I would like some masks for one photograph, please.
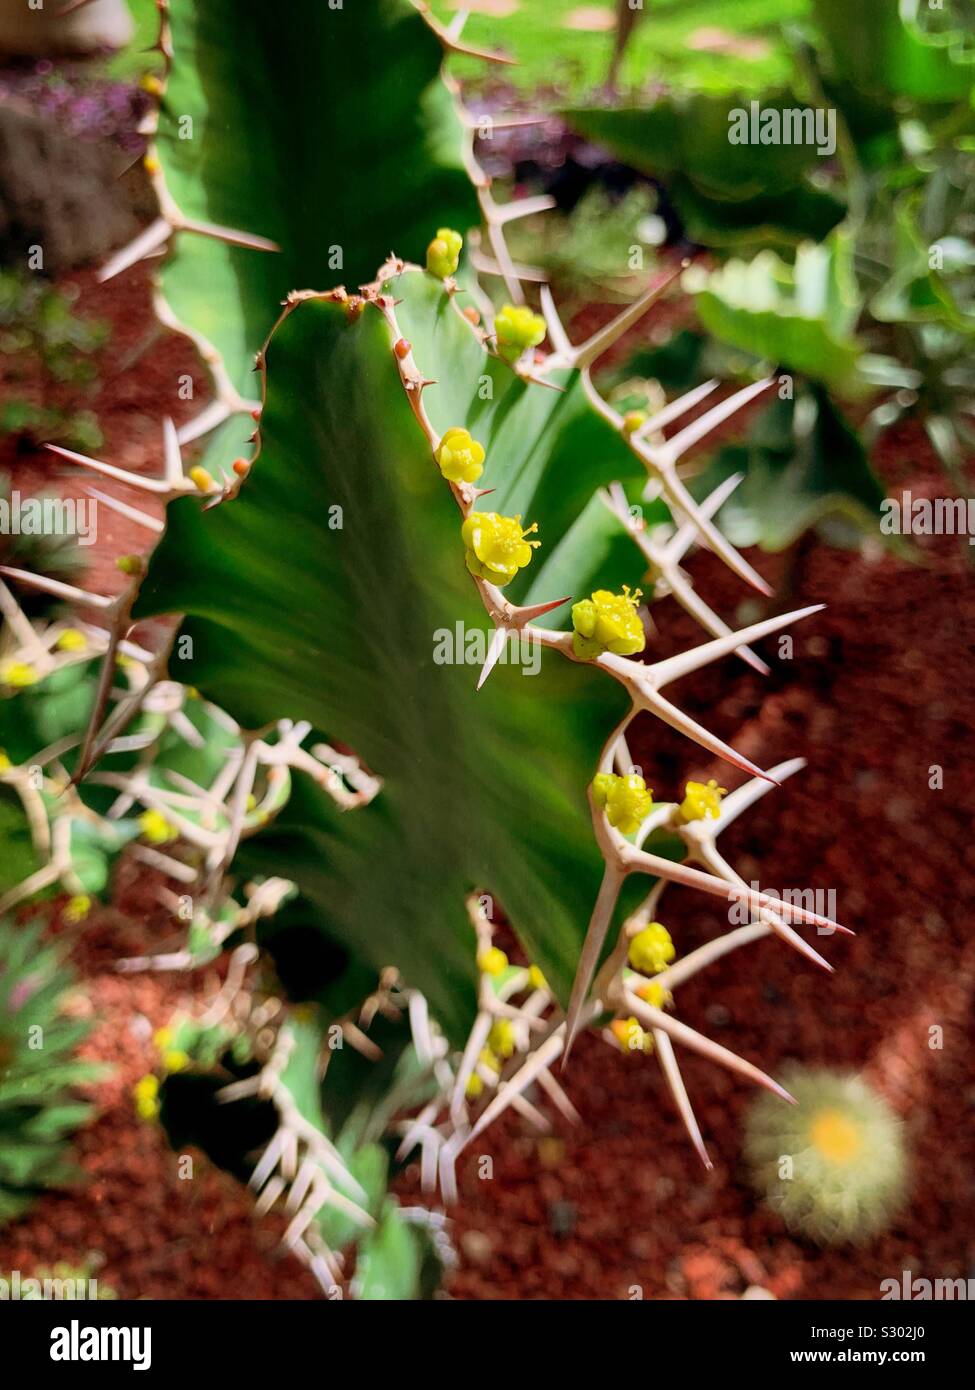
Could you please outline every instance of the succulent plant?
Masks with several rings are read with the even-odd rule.
[[[70,1020],[63,1015],[64,996],[74,983],[72,973],[61,964],[61,954],[55,947],[42,944],[40,927],[35,924],[14,924],[7,919],[0,921],[0,1223],[22,1214],[42,1191],[69,1182],[76,1175],[68,1155],[69,1136],[89,1119],[93,1107],[75,1096],[73,1088],[96,1077],[100,1069],[75,1059],[73,1053],[88,1031],[88,1023]]]
[[[821,1244],[863,1244],[888,1227],[906,1197],[908,1166],[902,1123],[884,1099],[859,1074],[829,1069],[807,1069],[795,1064],[782,1077],[798,1104],[787,1108],[759,1096],[751,1108],[745,1128],[745,1154],[755,1188],[790,1229]]]

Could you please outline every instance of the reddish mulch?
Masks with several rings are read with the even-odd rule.
[[[975,787],[968,730],[975,697],[975,592],[965,550],[951,537],[932,545],[928,569],[806,545],[791,576],[791,605],[828,599],[829,609],[796,629],[795,656],[765,681],[730,660],[676,688],[678,701],[763,766],[801,753],[811,765],[736,823],[722,845],[745,877],[769,886],[832,889],[838,916],[858,937],[815,940],[838,970],[829,978],[773,939],[731,956],[679,991],[680,1017],[775,1074],[785,1058],[864,1069],[904,1116],[914,1161],[912,1200],[889,1234],[860,1250],[829,1252],[791,1238],[753,1199],[740,1171],[741,1123],[751,1093],[739,1080],[684,1052],[680,1060],[716,1170],[702,1173],[652,1060],[625,1059],[591,1036],[579,1041],[565,1080],[583,1123],[541,1143],[510,1116],[499,1122],[461,1166],[461,1203],[452,1213],[461,1262],[447,1289],[460,1298],[550,1298],[731,1297],[758,1283],[779,1297],[876,1299],[881,1279],[907,1269],[929,1277],[965,1277],[975,1270],[972,1011],[975,953],[966,917],[975,902]],[[280,1223],[254,1220],[248,1194],[198,1158],[195,1181],[181,1182],[160,1130],[137,1120],[127,1092],[155,1060],[149,1034],[205,982],[178,976],[118,977],[111,962],[141,942],[106,925],[84,933],[76,956],[96,1026],[84,1052],[117,1068],[93,1093],[105,1112],[77,1141],[86,1183],[75,1192],[45,1196],[24,1219],[0,1231],[0,1269],[82,1260],[93,1249],[106,1258],[99,1276],[126,1297],[312,1297],[315,1281],[275,1248]],[[108,442],[102,456],[149,473],[159,468],[159,416],[183,410],[173,383],[181,370],[201,375],[183,341],[165,336],[116,376],[97,403]],[[138,267],[107,288],[82,275],[83,305],[116,324],[111,356],[120,362],[151,330],[146,271]],[[700,761],[691,745],[654,722],[633,737],[634,754],[660,797],[675,796],[687,775],[715,775],[734,786],[735,773]],[[891,486],[942,492],[945,486],[919,431],[908,426],[888,433],[876,461]],[[713,902],[680,890],[667,894],[665,916],[682,954],[720,931],[725,921]],[[708,601],[730,619],[749,594],[709,554],[699,554],[690,566]],[[145,545],[144,533],[115,517],[99,538],[89,583],[114,587],[113,556]],[[662,606],[661,652],[695,643],[701,635],[672,605]],[[35,455],[15,461],[16,484],[27,490],[52,476],[51,462]],[[783,557],[750,556],[772,581],[785,579]],[[929,767],[944,767],[944,790],[929,790]],[[493,1179],[477,1176],[481,1152],[493,1156]],[[930,1026],[943,1028],[943,1048],[929,1047]],[[416,1193],[415,1173],[407,1173],[401,1190]]]

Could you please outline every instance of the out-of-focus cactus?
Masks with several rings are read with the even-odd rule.
[[[784,1107],[760,1096],[750,1110],[745,1133],[745,1153],[755,1187],[791,1229],[822,1244],[864,1243],[888,1227],[906,1196],[907,1162],[902,1123],[882,1097],[857,1074],[794,1066],[782,1077],[798,1103],[796,1108]]]
[[[0,923],[0,1223],[22,1214],[41,1190],[70,1181],[75,1174],[67,1152],[69,1136],[89,1118],[92,1107],[74,1094],[75,1087],[94,1078],[100,1069],[73,1059],[72,1052],[88,1031],[88,1024],[63,1016],[64,997],[74,982],[55,947],[42,945],[37,925],[15,925],[6,919]]]

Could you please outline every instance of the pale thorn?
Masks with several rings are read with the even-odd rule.
[[[277,1200],[286,1191],[286,1184],[280,1176],[274,1176],[266,1185],[255,1203],[255,1213],[259,1216],[266,1214],[274,1205]]]
[[[451,32],[457,21],[457,16],[449,27],[444,26],[433,14],[425,0],[410,0],[414,7],[421,15],[432,32],[438,37],[445,48],[452,52],[504,65],[516,65],[515,59],[496,51],[465,44]],[[461,9],[460,14],[465,19],[468,12]]]
[[[236,410],[235,406],[218,397],[177,431],[177,441],[179,445],[186,445],[208,433],[228,419]]]
[[[651,679],[657,688],[661,688],[711,663],[735,652],[737,648],[762,639],[788,625],[822,610],[825,604],[815,604],[758,622],[652,664],[647,667]]]
[[[693,521],[684,520],[664,547],[664,554],[669,561],[676,564],[684,557],[691,545],[700,542],[700,535]],[[700,514],[710,521],[744,479],[744,473],[738,472],[729,476],[704,499],[699,504]]]
[[[518,199],[502,205],[495,203],[495,216],[498,224],[502,226],[516,219],[537,214],[552,209],[556,206],[556,199],[549,195],[540,195]]]
[[[652,1033],[658,1058],[677,1109],[693,1145],[706,1170],[711,1172],[713,1165],[708,1154],[681,1075],[669,1035],[659,1028],[654,1028]]]
[[[718,877],[637,848],[619,836],[619,855],[627,871],[646,872],[686,887],[696,888],[729,901],[746,903],[753,912],[758,913],[765,909],[787,920],[823,927],[846,935],[854,935],[851,931],[825,916],[745,886],[736,886]]]
[[[776,785],[775,779],[709,731],[658,692],[654,686],[641,691],[641,702],[644,707],[667,724],[716,756],[746,772],[751,776],[763,778]]]
[[[456,1176],[456,1159],[464,1142],[463,1132],[458,1130],[440,1146],[438,1156],[438,1170],[441,1193],[444,1203],[448,1205],[458,1202],[458,1190]]]
[[[190,219],[180,216],[175,229],[205,236],[233,246],[269,252],[279,252],[281,248],[278,244],[267,238],[222,225],[195,219]]]
[[[763,910],[758,913],[759,918],[769,926],[773,932],[811,962],[831,974],[835,973],[834,967],[775,912],[768,910]],[[697,855],[710,870],[730,883],[748,887],[746,882],[720,854],[711,840],[705,840],[697,846]]]
[[[457,11],[450,23],[446,27],[445,31],[452,40],[459,40],[465,27],[470,14],[470,10],[466,5],[462,5]]]
[[[744,812],[766,795],[771,788],[771,784],[764,780],[754,779],[727,794],[722,800],[718,816],[710,821],[691,822],[686,828],[689,832],[699,826],[704,836],[713,839]],[[783,762],[769,769],[769,776],[781,784],[807,766],[806,758],[798,757]]]
[[[437,1130],[427,1127],[423,1132],[420,1139],[421,1149],[421,1169],[420,1173],[421,1189],[428,1194],[436,1191],[440,1152],[444,1142],[443,1138]]]
[[[769,1090],[774,1094],[792,1104],[797,1104],[795,1098],[778,1083],[754,1065],[657,1008],[648,1004],[624,987],[623,992],[623,1001],[639,1020],[654,1030],[658,1028],[670,1035],[673,1040],[738,1074],[750,1081]]]
[[[90,496],[109,509],[141,526],[154,534],[161,534],[165,528],[164,522],[88,484],[82,484],[84,491]]]
[[[161,247],[172,233],[172,224],[164,217],[158,217],[129,243],[108,259],[97,275],[98,282],[103,283],[113,278]]]
[[[492,1024],[491,1015],[482,1009],[477,1015],[471,1029],[457,1072],[448,1110],[455,1125],[466,1117],[466,1087],[475,1069],[479,1055],[486,1043]]]
[[[91,469],[117,481],[138,489],[167,497],[173,495],[174,489],[168,480],[148,477],[122,469],[53,444],[45,444],[46,449],[72,462]]]
[[[741,389],[717,404],[659,447],[659,451],[671,464],[675,464],[686,452],[712,431],[734,415],[775,383],[775,378],[769,377]]]
[[[168,876],[184,883],[191,883],[195,881],[198,875],[196,869],[190,865],[163,854],[149,846],[134,844],[129,852],[136,858],[163,872]]]
[[[592,382],[590,372],[586,369],[581,372],[580,377],[584,392],[590,404],[599,415],[616,430],[622,430],[623,418],[599,393]],[[553,364],[555,353],[549,358],[549,364]],[[563,354],[558,354],[560,360]]]
[[[166,416],[163,421],[162,427],[163,433],[163,454],[165,478],[172,488],[176,488],[183,484],[184,474],[179,439],[172,417]]]
[[[667,989],[675,989],[714,962],[733,951],[770,935],[772,930],[766,923],[752,922],[705,943],[694,951],[681,958],[654,977],[654,982]]]
[[[635,433],[641,439],[660,431],[691,409],[715,390],[719,384],[718,379],[711,379],[681,395],[648,418]]]
[[[0,573],[29,588],[33,588],[72,603],[106,610],[114,606],[116,599],[88,592],[81,589],[46,576],[0,564]]]
[[[492,634],[485,659],[475,689],[480,690],[498,661],[505,647],[509,634],[508,629],[503,626],[497,626]]]
[[[396,1152],[396,1162],[403,1162],[419,1140],[420,1131],[431,1127],[435,1119],[439,1108],[438,1101],[432,1101],[427,1104],[414,1119],[407,1121],[405,1131],[399,1147]]]
[[[708,632],[717,637],[731,635],[733,630],[707,605],[694,588],[691,582],[677,569],[666,575],[672,596],[676,602]],[[770,675],[770,667],[746,645],[734,648],[734,654],[762,676]]]
[[[554,1033],[547,1038],[528,1056],[515,1074],[497,1092],[482,1112],[459,1148],[458,1152],[487,1128],[534,1082],[541,1072],[551,1066],[563,1051],[565,1044],[564,1038],[565,1024],[560,1024]]]
[[[506,242],[502,228],[495,219],[497,205],[485,187],[478,192],[478,201],[487,225],[488,238],[511,302],[519,307],[525,303],[525,296]],[[491,326],[493,332],[494,322],[492,315]]]
[[[505,272],[496,259],[479,250],[472,250],[469,258],[472,266],[481,274],[503,278]],[[533,283],[544,283],[546,279],[546,272],[538,267],[530,266],[512,260],[511,267],[520,280],[524,280]]]
[[[521,627],[539,617],[571,601],[571,596],[567,596],[561,599],[548,601],[532,605],[518,606],[513,609],[511,615],[511,626]]]
[[[432,1066],[434,1059],[433,1044],[431,1035],[428,1005],[424,995],[417,990],[411,990],[408,1003],[408,1013],[414,1047],[419,1061],[424,1066]]]
[[[570,359],[564,364],[581,371],[590,366],[644,316],[649,309],[682,273],[683,267],[670,272],[612,320],[594,333],[582,344],[572,349]]]
[[[710,519],[703,514],[677,473],[675,467],[667,461],[659,461],[653,452],[641,444],[636,447],[650,467],[658,469],[665,497],[691,518],[710,547],[734,573],[766,597],[771,597],[772,589],[761,576],[734,548]]]
[[[543,316],[546,323],[548,336],[555,353],[568,356],[573,351],[572,346],[560,317],[549,285],[545,282],[540,289],[540,302]]]
[[[550,1099],[563,1117],[572,1124],[580,1123],[580,1117],[578,1112],[559,1083],[549,1070],[543,1068],[538,1074],[537,1079],[539,1085],[548,1095]]]
[[[285,1136],[286,1131],[280,1126],[275,1132],[257,1163],[247,1184],[255,1191],[260,1191],[275,1170],[284,1150]]]
[[[45,888],[58,882],[61,875],[61,867],[55,859],[52,862],[38,870],[20,883],[10,889],[0,897],[0,913],[5,912],[11,907]]]
[[[590,918],[575,974],[566,1016],[566,1038],[562,1067],[563,1071],[581,1023],[584,1008],[606,936],[612,922],[625,872],[616,865],[606,862],[598,895]]]

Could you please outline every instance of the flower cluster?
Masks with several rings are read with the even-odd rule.
[[[637,610],[642,595],[640,589],[631,594],[628,586],[624,586],[622,594],[615,594],[607,590],[597,590],[590,597],[573,605],[571,612],[573,627],[573,651],[577,658],[589,660],[606,651],[618,655],[632,655],[644,650],[646,638]]]
[[[685,823],[702,819],[716,819],[720,816],[721,799],[726,793],[726,789],[719,787],[715,779],[710,779],[707,784],[691,781],[686,784],[684,801],[680,804],[678,814]]]
[[[466,547],[465,560],[469,572],[500,587],[509,583],[516,575],[519,569],[529,565],[533,551],[541,542],[524,540],[538,528],[535,524],[523,530],[520,516],[510,518],[494,513],[474,513],[467,517],[462,526],[462,538]]]
[[[452,427],[445,432],[435,453],[435,457],[443,477],[452,482],[474,483],[482,474],[485,455],[484,447],[471,437],[467,429],[460,427]]]
[[[610,773],[600,773],[593,779],[592,794],[596,805],[605,811],[609,823],[624,835],[630,835],[636,832],[652,807],[652,793],[641,776],[634,774],[620,776]]]
[[[457,271],[463,240],[459,233],[449,228],[440,228],[427,247],[426,258],[426,268],[433,275],[441,279],[454,275]]]
[[[495,325],[498,354],[511,363],[516,361],[527,348],[537,346],[545,336],[546,329],[544,319],[525,306],[516,307],[506,303],[496,316]]]

